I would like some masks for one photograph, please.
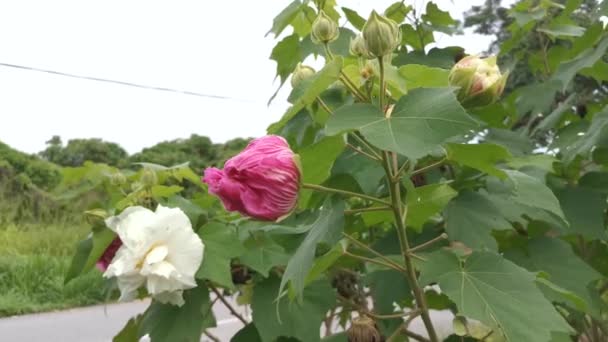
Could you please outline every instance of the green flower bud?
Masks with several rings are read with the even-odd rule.
[[[316,72],[312,67],[303,65],[300,63],[298,63],[294,71],[291,76],[291,84],[293,88],[294,88],[304,80],[309,78],[315,75]]]
[[[400,45],[401,39],[401,34],[398,24],[392,20],[386,17],[380,15],[373,10],[362,31],[365,43],[365,45],[371,56],[376,57],[381,57],[389,54]]]
[[[110,181],[112,185],[116,186],[120,186],[126,184],[127,180],[125,176],[120,172],[116,172],[110,176]]]
[[[110,216],[109,215],[105,210],[101,209],[93,209],[84,212],[85,218],[85,219],[91,226],[95,227],[102,226],[100,227],[105,227],[105,219]]]
[[[317,44],[325,44],[333,41],[337,39],[339,35],[339,31],[337,23],[333,20],[321,10],[312,25],[312,29],[311,33],[312,41]]]
[[[151,187],[157,184],[158,180],[158,178],[155,171],[151,169],[147,168],[144,168],[140,179],[141,183],[146,187]]]
[[[365,45],[365,41],[362,35],[359,35],[354,38],[355,39],[351,38],[349,48],[350,55],[351,54],[355,56],[371,59],[372,57],[367,49]]]
[[[496,101],[501,95],[503,91],[508,77],[508,72],[502,75],[496,63],[496,57],[480,58],[477,56],[467,56],[459,61],[452,69],[449,76],[449,84],[460,88],[458,98],[465,107],[475,107],[488,105]]]

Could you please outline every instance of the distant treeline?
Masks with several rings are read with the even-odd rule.
[[[250,139],[237,138],[222,144],[214,143],[207,137],[192,134],[189,138],[161,142],[138,153],[130,155],[118,144],[95,138],[83,139],[73,139],[64,144],[59,136],[54,136],[47,143],[47,148],[37,154],[26,154],[0,142],[0,223],[24,218],[37,220],[51,216],[65,216],[65,204],[55,200],[57,193],[63,191],[62,180],[64,172],[63,167],[80,167],[87,161],[107,165],[121,169],[134,169],[140,167],[133,163],[145,162],[171,166],[187,162],[194,171],[200,174],[204,167],[219,165],[244,148]]]

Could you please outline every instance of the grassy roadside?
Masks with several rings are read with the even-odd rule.
[[[55,310],[104,302],[104,283],[100,273],[96,270],[74,280],[65,286],[63,278],[69,266],[76,242],[88,234],[88,228],[67,224],[52,224],[47,226],[40,224],[16,225],[11,224],[0,227],[0,317],[20,314]]]

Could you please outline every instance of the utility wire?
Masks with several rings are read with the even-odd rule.
[[[226,96],[207,94],[184,90],[163,87],[159,87],[146,85],[123,81],[102,78],[90,76],[80,75],[57,71],[39,68],[0,62],[0,66],[4,67],[45,73],[67,77],[88,80],[115,84],[145,89],[158,91],[171,92],[186,95],[193,96],[226,100],[234,100],[244,102],[252,102],[251,100],[235,98]]]

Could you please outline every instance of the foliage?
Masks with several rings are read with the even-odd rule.
[[[64,276],[70,264],[69,255],[72,251],[74,243],[86,234],[86,226],[79,227],[69,224],[21,224],[15,225],[0,226],[0,316],[7,316],[35,312],[54,310],[94,304],[106,301],[105,287],[104,282],[99,272],[92,272],[80,278],[72,284],[64,286]]]
[[[463,55],[462,48],[428,48],[437,32],[457,33],[459,23],[430,1],[422,13],[399,1],[383,12],[401,30],[401,42],[393,53],[368,61],[349,55],[348,44],[355,34],[348,25],[341,27],[339,38],[327,45],[312,44],[310,24],[321,10],[330,18],[364,30],[366,17],[351,9],[339,9],[334,1],[294,1],[276,17],[271,30],[280,40],[270,56],[277,62],[277,75],[283,84],[296,66],[309,56],[324,55],[325,66],[314,75],[298,82],[288,98],[292,106],[268,131],[285,137],[300,158],[302,170],[301,200],[293,214],[279,222],[260,222],[223,211],[217,198],[208,195],[197,174],[183,164],[169,167],[142,163],[142,170],[126,174],[120,182],[93,181],[109,170],[95,164],[85,166],[94,186],[107,194],[109,200],[99,205],[104,218],[135,204],[153,208],[159,203],[180,208],[186,213],[206,246],[203,262],[196,275],[199,287],[185,292],[186,304],[180,308],[153,302],[145,314],[128,322],[118,338],[123,340],[149,333],[153,341],[177,340],[194,341],[214,322],[210,293],[238,294],[238,304],[251,306],[252,317],[236,316],[246,325],[235,337],[234,341],[321,341],[320,328],[329,329],[330,338],[344,338],[336,332],[349,329],[355,317],[364,315],[375,322],[365,328],[376,330],[391,342],[405,340],[440,341],[429,309],[452,311],[457,317],[450,340],[521,341],[539,342],[574,339],[597,342],[606,340],[608,274],[606,229],[608,146],[608,100],[604,95],[608,32],[598,20],[606,8],[586,7],[586,21],[580,22],[579,1],[556,2],[523,0],[504,12],[508,34],[499,43],[503,71],[515,67],[516,75],[499,101],[479,108],[458,102],[455,88],[448,85],[449,70]],[[111,241],[100,223],[92,225],[93,235],[79,244],[68,280],[87,273],[100,251]],[[420,322],[424,330],[413,333],[413,320]],[[478,337],[473,328],[481,325],[486,334]],[[578,107],[585,106],[585,115],[577,115]],[[294,33],[282,33],[291,26]]]
[[[124,167],[128,153],[121,147],[117,143],[107,142],[97,138],[83,139],[73,139],[69,140],[66,146],[62,146],[62,142],[60,136],[53,136],[47,143],[47,148],[40,152],[40,156],[53,163],[63,166],[75,167],[83,165],[85,161],[89,161],[97,163],[102,163],[120,167]]]
[[[51,189],[59,183],[61,179],[59,168],[54,165],[35,156],[28,155],[13,149],[0,141],[0,176],[6,177],[10,175],[21,179],[24,186],[32,184],[42,189],[48,190]]]

